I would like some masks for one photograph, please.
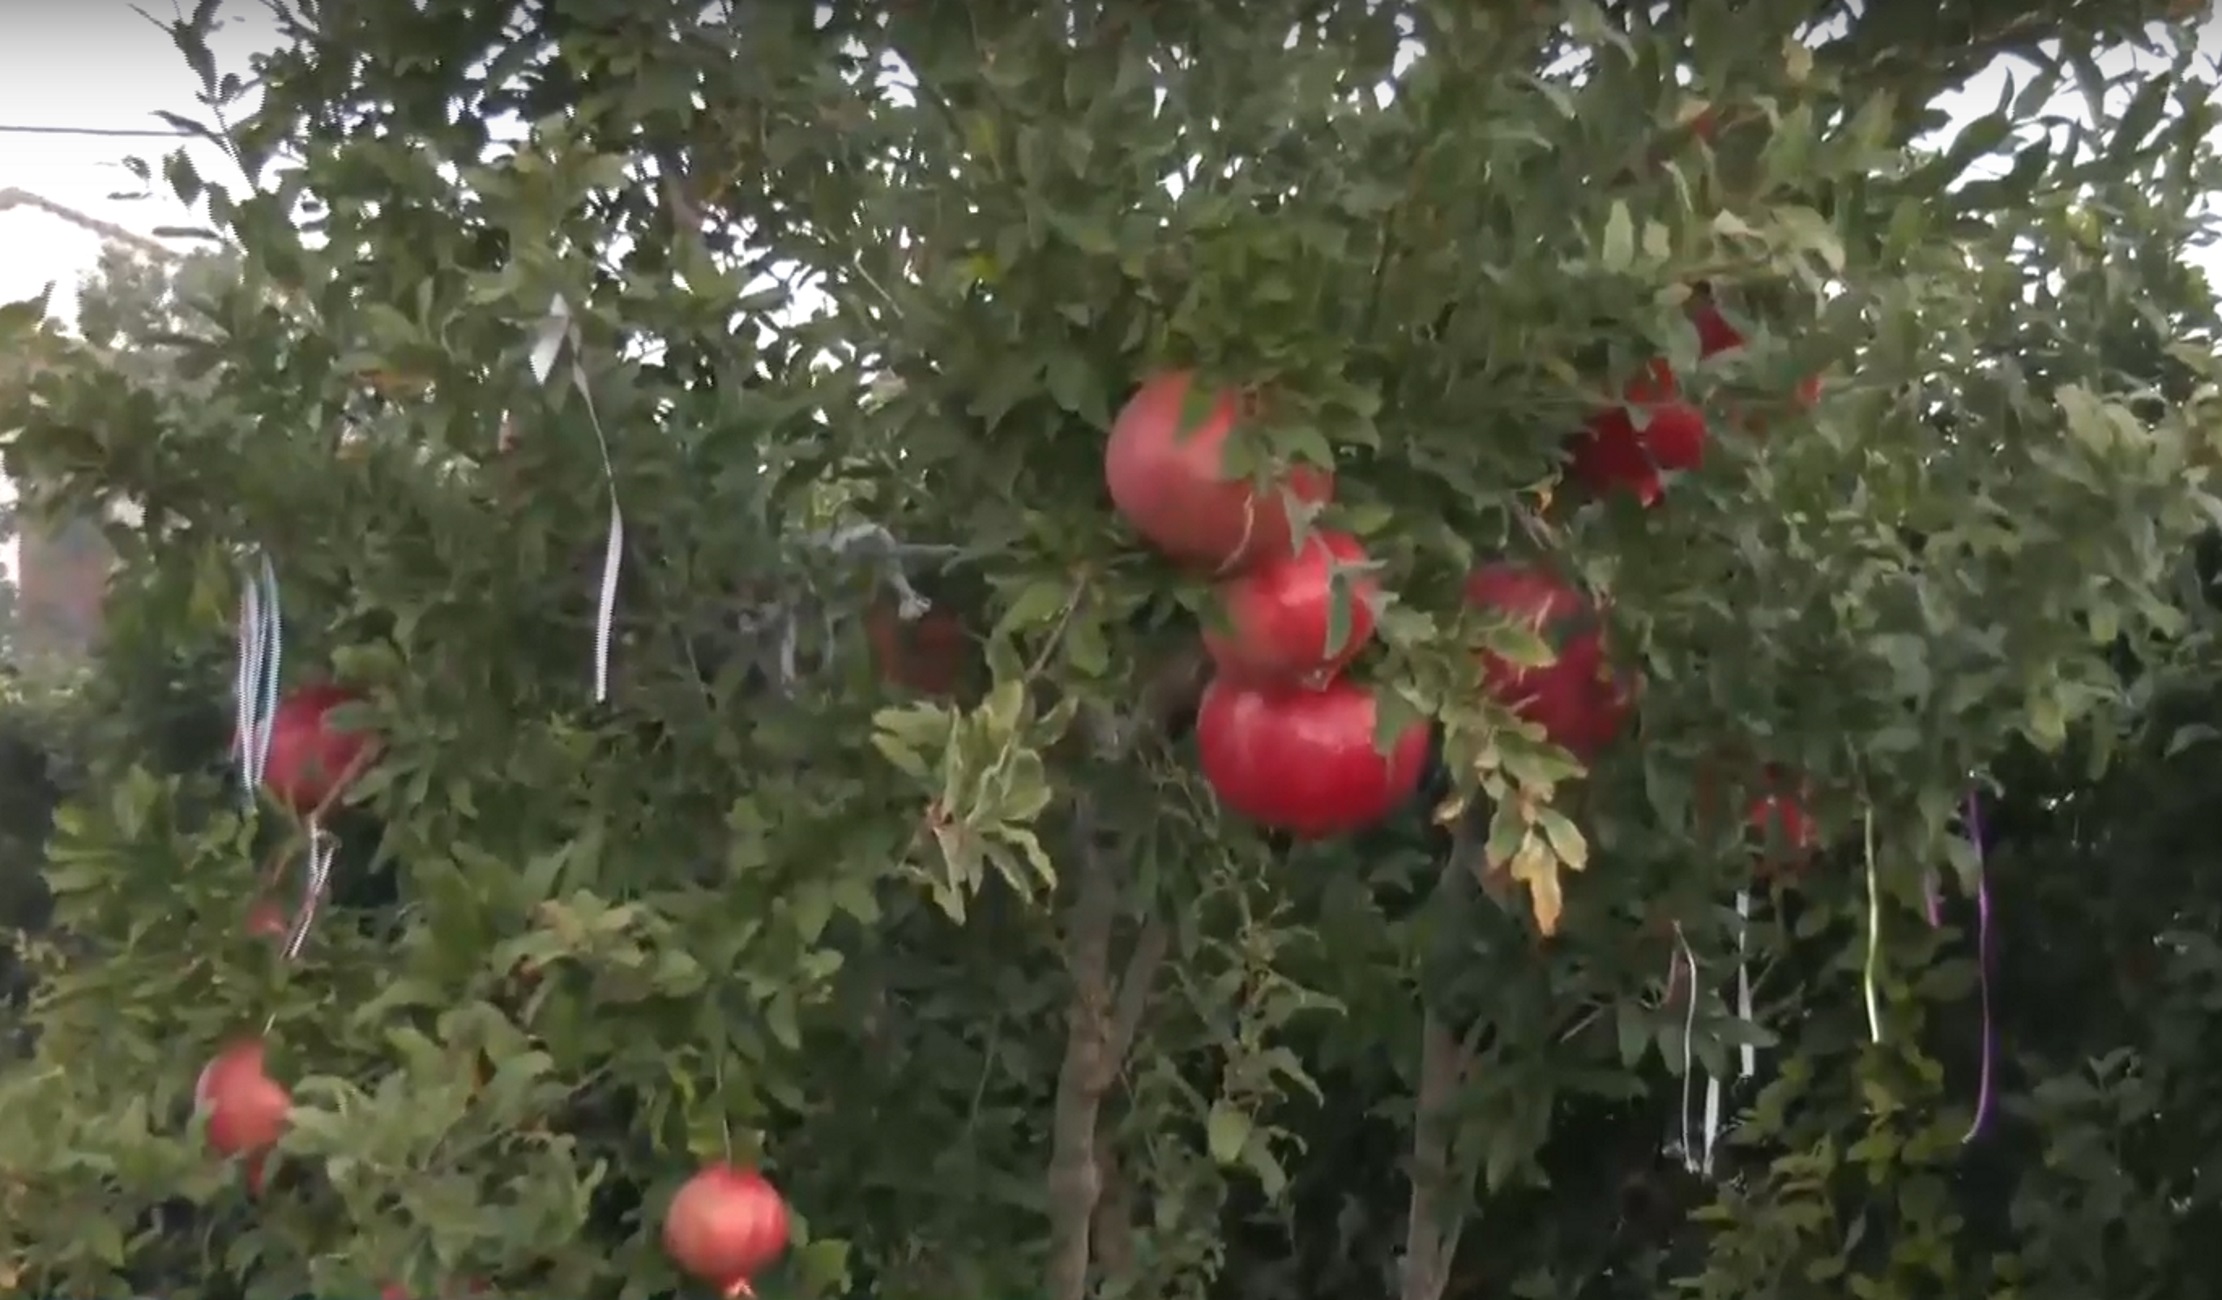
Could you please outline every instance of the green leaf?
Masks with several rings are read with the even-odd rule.
[[[880,755],[899,771],[922,782],[930,782],[933,778],[932,769],[921,754],[904,739],[883,729],[872,734],[871,743]]]
[[[1651,1029],[1648,1017],[1640,1003],[1631,998],[1624,998],[1615,1004],[1615,1025],[1617,1050],[1622,1066],[1631,1069],[1640,1063],[1651,1044]]]
[[[1485,859],[1492,866],[1501,866],[1511,861],[1527,840],[1530,830],[1515,801],[1508,799],[1498,802],[1491,812],[1488,837],[1485,843]]]
[[[1808,105],[1798,104],[1782,116],[1768,137],[1761,156],[1761,169],[1766,183],[1770,190],[1797,192],[1805,189],[1810,182],[1816,131],[1812,109]]]
[[[818,881],[801,883],[788,897],[789,918],[797,939],[805,946],[814,946],[819,942],[834,910],[833,894]]]
[[[790,1051],[798,1051],[801,1046],[801,1038],[797,1017],[797,1010],[794,993],[790,989],[782,988],[774,993],[764,1006],[764,1023],[774,1040],[782,1047]]]
[[[1400,691],[1380,687],[1373,692],[1376,715],[1374,741],[1376,751],[1385,756],[1391,754],[1413,726],[1425,720],[1427,714]]]
[[[967,405],[969,412],[980,419],[989,431],[993,432],[1019,403],[1036,392],[1041,381],[1043,361],[1039,354],[1013,349],[1002,349]]]
[[[1110,418],[1104,386],[1094,373],[1086,357],[1077,350],[1068,347],[1059,349],[1050,355],[1046,369],[1046,383],[1051,396],[1064,410],[1079,416],[1093,428],[1108,428]]]
[[[2056,754],[2067,741],[2067,718],[2065,708],[2056,686],[2049,684],[2042,688],[2032,690],[2027,698],[2025,729],[2031,741],[2043,752]]]
[[[1072,596],[1072,582],[1061,578],[1047,577],[1030,581],[1011,599],[995,629],[994,636],[1005,637],[1019,632],[1044,628],[1050,625],[1063,613]]]
[[[1618,273],[1627,271],[1633,264],[1635,249],[1635,234],[1633,221],[1627,202],[1615,199],[1603,229],[1600,247],[1600,262],[1607,271]]]
[[[1085,678],[1099,680],[1109,676],[1111,669],[1111,649],[1102,624],[1097,618],[1081,616],[1067,621],[1061,644],[1064,660],[1073,671]]]
[[[1259,1180],[1261,1192],[1269,1199],[1278,1199],[1289,1185],[1287,1173],[1266,1142],[1258,1140],[1245,1141],[1242,1153],[1242,1160]]]
[[[2154,77],[2147,79],[2112,126],[2109,149],[2110,156],[2119,162],[2133,159],[2140,153],[2159,122],[2176,84],[2171,78]]]
[[[1240,1160],[1249,1142],[1252,1131],[1252,1122],[1249,1116],[1225,1100],[1218,1100],[1212,1105],[1207,1120],[1207,1148],[1213,1160],[1221,1166],[1232,1166]]]
[[[849,1290],[851,1245],[846,1241],[819,1237],[796,1249],[797,1264],[806,1288],[813,1294],[826,1295],[844,1294]]]
[[[1993,113],[1960,126],[1946,151],[1921,169],[1917,176],[1919,187],[1932,193],[1945,191],[1975,161],[1990,154],[2010,136],[2014,124],[2006,115]]]
[[[1342,654],[1349,644],[1354,630],[1353,602],[1355,594],[1351,575],[1338,567],[1330,573],[1328,617],[1323,655],[1329,658]]]
[[[1830,272],[1839,275],[1844,271],[1846,254],[1841,238],[1827,219],[1811,208],[1800,205],[1789,205],[1777,209],[1774,216],[1790,235],[1796,248],[1818,255]]]

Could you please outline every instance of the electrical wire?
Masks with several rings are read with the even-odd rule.
[[[176,139],[193,138],[192,133],[174,129],[140,128],[112,128],[77,126],[59,126],[13,123],[0,123],[0,134],[111,138],[161,138]]]

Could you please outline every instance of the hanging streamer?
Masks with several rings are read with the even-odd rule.
[[[1736,897],[1736,906],[1739,922],[1737,941],[1738,962],[1737,975],[1737,1016],[1747,1028],[1756,1023],[1748,960],[1748,947],[1752,902],[1750,889],[1738,889]],[[1748,1079],[1756,1073],[1756,1045],[1747,1041],[1740,1046],[1739,1077]]]
[[[1701,974],[1699,964],[1680,924],[1676,923],[1674,931],[1677,945],[1676,962],[1687,977],[1684,1034],[1682,1044],[1681,1147],[1686,1169],[1693,1173],[1710,1174],[1721,1105],[1719,1079],[1708,1071],[1707,1085],[1699,1131],[1693,1135],[1691,1120],[1693,1089],[1696,1070],[1694,1035]]]
[[[282,650],[281,602],[274,566],[267,555],[259,554],[243,579],[237,625],[237,655],[235,669],[235,746],[244,805],[252,809],[265,771],[273,719],[277,706]]]
[[[338,838],[312,819],[308,828],[309,845],[302,895],[284,946],[283,955],[289,961],[297,959],[313,926],[329,886],[331,873],[338,849]]]
[[[1872,1041],[1879,1044],[1884,1040],[1879,1006],[1878,983],[1881,918],[1880,895],[1876,854],[1873,811],[1871,807],[1864,813],[1865,880],[1867,904],[1866,946],[1862,978],[1864,1002]]]
[[[594,697],[597,704],[607,700],[615,610],[625,541],[624,523],[617,488],[617,481],[608,439],[597,413],[585,372],[573,356],[572,380],[586,407],[603,468],[609,506],[609,518],[602,575],[598,597],[594,647]]]
[[[1964,828],[1974,852],[1976,871],[1975,887],[1978,925],[1977,950],[1981,1022],[1980,1069],[1976,1110],[1962,1143],[1974,1140],[1986,1126],[1993,1103],[1995,1039],[1992,1002],[1991,969],[1993,961],[1991,912],[1987,878],[1987,862],[1979,803],[1976,793],[1970,791],[1965,800]]]
[[[598,703],[607,702],[616,602],[625,544],[625,533],[612,454],[604,426],[599,419],[588,379],[580,359],[566,299],[557,295],[539,325],[528,360],[536,381],[546,384],[568,342],[570,346],[570,381],[583,401],[597,445],[610,506],[594,634],[593,661],[594,700]]]
[[[1719,1077],[1708,1071],[1704,1105],[1701,1154],[1698,1172],[1709,1177],[1713,1172],[1714,1155],[1719,1129],[1722,1098],[1722,1083]]]

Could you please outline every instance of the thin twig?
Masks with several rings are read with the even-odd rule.
[[[0,211],[21,207],[31,207],[98,235],[108,241],[126,246],[154,260],[173,263],[184,260],[186,255],[158,241],[20,188],[0,188]]]

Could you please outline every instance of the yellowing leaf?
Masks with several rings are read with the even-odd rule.
[[[1559,875],[1559,861],[1542,839],[1530,837],[1512,857],[1509,864],[1509,874],[1528,889],[1531,899],[1531,909],[1540,932],[1547,937],[1555,934],[1563,912],[1563,897]]]

